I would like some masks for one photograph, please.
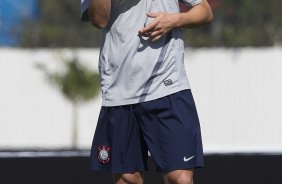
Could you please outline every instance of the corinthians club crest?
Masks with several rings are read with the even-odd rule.
[[[100,162],[105,164],[109,162],[110,160],[109,151],[110,153],[110,147],[109,147],[105,145],[101,146],[99,146],[98,149],[99,150],[98,159]]]

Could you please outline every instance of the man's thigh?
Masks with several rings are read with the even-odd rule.
[[[147,165],[146,163],[148,155],[148,150],[142,136],[139,125],[135,119],[131,104],[126,106],[106,107],[102,107],[101,110],[93,141],[91,151],[91,169],[99,171],[108,171],[114,173],[132,173],[147,170]]]
[[[200,125],[194,101],[192,95],[191,90],[186,90],[152,101],[146,102],[136,105],[136,118],[140,125],[144,139],[153,159],[157,166],[157,170],[163,173],[178,170],[188,170],[196,168],[203,167],[203,153],[201,136]]]

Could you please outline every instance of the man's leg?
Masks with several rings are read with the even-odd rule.
[[[193,169],[203,167],[203,153],[200,126],[196,109],[191,90],[184,90],[174,94],[155,100],[136,105],[136,114],[137,120],[140,124],[143,135],[152,157],[157,166],[157,170],[165,174],[164,178],[167,184],[193,184]]]
[[[133,173],[129,173],[119,174],[114,174],[113,176],[115,184],[143,184],[143,173],[137,172]]]
[[[174,170],[176,171],[169,172],[165,174],[164,173],[164,178],[165,184],[193,184],[193,170]]]

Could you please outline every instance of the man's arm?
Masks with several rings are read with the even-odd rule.
[[[105,28],[107,25],[110,17],[111,5],[111,0],[90,0],[90,2],[87,13],[88,13],[88,16],[93,26],[94,26],[100,29]]]
[[[176,24],[177,27],[181,27],[188,28],[196,27],[203,24],[209,23],[211,22],[213,18],[213,14],[207,0],[202,0],[202,2],[197,5],[193,7],[188,11],[186,12],[182,12],[179,14],[178,15],[178,20]]]
[[[152,22],[147,26],[139,31],[139,34],[143,36],[148,37],[153,41],[159,40],[159,39],[167,33],[174,28],[184,27],[185,28],[189,28],[196,27],[201,25],[206,24],[211,22],[213,18],[213,14],[207,0],[202,0],[202,2],[197,5],[192,7],[189,11],[185,12],[175,13],[177,14],[163,13],[162,12],[156,13],[147,13],[148,18],[149,17],[154,18],[154,21]]]

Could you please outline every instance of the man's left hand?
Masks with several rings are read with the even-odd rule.
[[[160,39],[171,30],[177,26],[177,23],[179,18],[178,14],[176,14],[157,12],[159,13],[147,13],[147,16],[154,19],[152,22],[145,27],[143,29],[139,30],[139,35],[144,37],[148,37],[150,40],[155,41],[159,40]]]

